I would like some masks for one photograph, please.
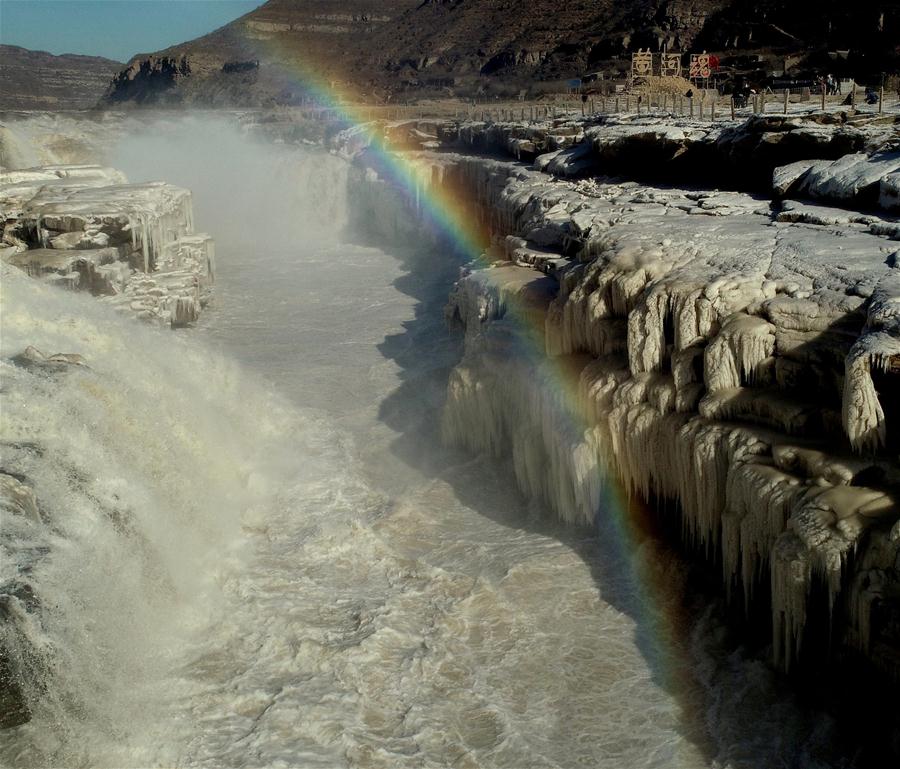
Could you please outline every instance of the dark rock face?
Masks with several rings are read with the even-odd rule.
[[[189,76],[191,71],[187,58],[182,56],[180,60],[174,58],[149,56],[148,58],[137,61],[114,77],[109,87],[108,99],[112,102],[133,100],[139,102],[156,100],[174,90],[179,79]]]
[[[104,58],[73,55],[56,56],[42,51],[34,51],[14,46],[0,45],[0,109],[70,110],[91,108],[97,104],[110,80],[121,67],[121,63]]]
[[[255,106],[300,102],[312,95],[303,84],[311,77],[363,100],[390,100],[396,97],[487,94],[514,95],[539,83],[576,77],[593,70],[628,71],[631,52],[641,48],[687,52],[705,49],[731,55],[762,51],[770,65],[780,64],[782,56],[819,57],[819,65],[840,72],[840,67],[853,68],[853,75],[883,71],[887,63],[900,61],[900,5],[879,0],[862,0],[851,7],[833,0],[567,0],[383,0],[272,0],[212,34],[157,53],[133,58],[126,77],[119,76],[106,98],[111,101],[182,103]],[[158,62],[187,60],[190,76],[159,80]],[[850,60],[835,64],[826,51],[850,49]],[[237,62],[256,62],[255,67],[233,67]]]

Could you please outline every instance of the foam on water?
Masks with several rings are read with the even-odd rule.
[[[241,554],[241,527],[263,515],[282,480],[278,458],[316,424],[287,408],[270,393],[249,383],[235,364],[175,335],[165,335],[123,320],[90,300],[42,286],[11,269],[3,274],[3,468],[26,478],[36,491],[42,521],[24,528],[4,526],[3,581],[25,578],[40,602],[33,622],[3,627],[5,633],[26,631],[39,656],[37,664],[24,675],[35,716],[12,741],[4,740],[4,756],[25,766],[43,759],[51,763],[129,763],[132,749],[143,755],[157,729],[168,732],[167,677],[190,629],[216,609],[218,571]],[[7,361],[30,344],[42,350],[82,354],[88,365],[53,374],[17,368]]]

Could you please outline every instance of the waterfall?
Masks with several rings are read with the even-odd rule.
[[[0,584],[7,621],[0,624],[0,643],[32,717],[14,755],[1,755],[22,764],[70,762],[94,740],[118,737],[125,752],[136,722],[144,732],[167,729],[162,704],[173,650],[216,612],[216,570],[223,562],[239,557],[241,526],[253,526],[254,516],[271,504],[286,462],[272,463],[271,455],[289,454],[300,433],[311,425],[224,357],[210,352],[188,337],[145,328],[86,298],[40,285],[15,269],[5,268],[2,279],[3,472],[33,493],[35,508],[31,517],[4,511]],[[15,357],[31,345],[42,352],[82,355],[83,364],[33,365]],[[124,752],[109,759],[126,761]]]
[[[610,489],[602,470],[619,454],[629,490],[670,494],[685,478],[670,388],[646,349],[648,375],[633,383],[617,336],[629,330],[591,306],[563,308],[554,345],[565,359],[544,361],[541,348],[511,325],[502,291],[464,316],[489,321],[465,344],[444,330],[441,311],[457,270],[452,249],[435,245],[413,202],[431,203],[425,186],[410,195],[324,151],[256,142],[238,126],[195,118],[171,122],[156,117],[148,130],[125,132],[103,158],[137,181],[158,177],[192,190],[197,226],[217,238],[217,292],[195,329],[164,332],[121,317],[89,297],[53,290],[11,269],[2,273],[2,489],[7,500],[0,532],[0,674],[31,719],[0,733],[0,764],[16,766],[292,766],[312,767],[531,766],[834,766],[835,726],[819,712],[802,708],[762,662],[729,644],[715,610],[692,611],[687,563],[649,536],[632,549],[599,515]],[[776,476],[748,463],[746,476],[692,492],[705,504],[688,533],[705,540],[712,499],[721,492],[745,515],[723,530],[724,548],[748,542],[765,551],[793,491]],[[505,168],[472,160],[455,172],[479,190],[477,211],[511,227],[514,211],[490,212]],[[690,435],[712,465],[722,453],[746,450],[737,433],[711,430]],[[722,346],[737,375],[753,372],[767,340],[761,328],[757,344]],[[783,492],[783,503],[751,509],[744,488],[759,478]],[[690,387],[703,356],[684,357],[671,375]],[[646,435],[664,456],[666,472],[651,473]],[[624,286],[610,292],[610,306],[631,301]],[[584,347],[607,357],[593,361],[570,354]],[[575,408],[591,417],[589,430],[570,418]],[[731,561],[722,565],[732,580],[747,564]],[[652,603],[642,598],[650,579],[660,589]],[[439,445],[439,423],[448,439],[469,451]],[[749,572],[762,580],[766,563],[759,557]],[[600,519],[600,537],[584,525]]]

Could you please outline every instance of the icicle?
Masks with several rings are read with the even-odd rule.
[[[755,384],[764,378],[763,363],[772,357],[775,345],[774,326],[764,319],[740,313],[728,317],[720,331],[706,347],[704,370],[707,390],[712,393],[719,390],[739,387],[743,384]]]
[[[806,607],[811,585],[812,572],[807,549],[794,533],[786,532],[777,539],[771,554],[772,622],[774,661],[788,672],[793,662],[799,655],[806,618]]]
[[[873,453],[886,444],[885,415],[871,376],[872,365],[888,359],[893,355],[900,355],[900,339],[883,332],[866,334],[854,345],[846,359],[842,407],[842,418],[844,429],[854,449],[860,452]]]

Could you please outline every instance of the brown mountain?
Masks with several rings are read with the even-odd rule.
[[[259,105],[297,102],[316,93],[303,86],[312,72],[318,82],[346,87],[358,98],[377,100],[453,94],[511,93],[601,69],[611,74],[627,71],[630,53],[639,48],[678,50],[708,50],[738,62],[744,52],[763,62],[763,70],[780,68],[785,57],[802,69],[825,68],[861,77],[900,67],[900,3],[895,0],[859,0],[852,4],[831,0],[272,0],[263,6],[207,36],[153,54],[136,56],[114,81],[107,95],[107,101],[220,105]],[[835,58],[834,50],[850,51]]]
[[[8,45],[0,45],[0,109],[68,110],[89,108],[95,106],[104,93],[111,79],[122,67],[122,63],[108,59],[70,54],[58,55]]]
[[[113,82],[107,94],[107,102],[219,105],[265,105],[296,102],[305,96],[310,77],[322,86],[355,81],[355,74],[364,66],[382,29],[392,30],[403,15],[415,9],[422,0],[271,0],[258,9],[203,37],[155,53],[135,55]]]

